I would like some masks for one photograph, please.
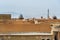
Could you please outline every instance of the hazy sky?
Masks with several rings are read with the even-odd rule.
[[[50,12],[50,16],[54,16],[55,15],[60,18],[60,0],[0,0],[0,13],[3,14],[1,13],[5,14],[3,13],[8,13],[12,14],[12,17],[17,17],[21,14],[24,14],[22,15],[26,18],[30,18],[33,17],[40,18],[42,16],[47,17],[47,11],[49,8]]]

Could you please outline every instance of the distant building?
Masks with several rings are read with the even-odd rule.
[[[11,19],[11,14],[0,14],[0,19]]]
[[[7,16],[6,20],[7,19],[10,19],[10,20],[7,20],[6,23],[5,23],[1,21],[0,24],[0,40],[60,40],[60,19],[55,19],[57,20],[51,19],[36,19],[32,20],[34,19],[30,20],[24,19],[23,20],[17,19],[14,20],[9,18],[11,17],[10,16],[10,15],[5,14],[7,15],[3,14],[6,15],[3,17]],[[1,16],[3,16],[2,14]],[[1,17],[0,19],[2,19]],[[3,19],[5,19],[4,17]],[[33,23],[33,21],[34,21],[34,22]]]

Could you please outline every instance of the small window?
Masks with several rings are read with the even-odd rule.
[[[49,40],[51,39],[46,39]]]
[[[44,40],[46,39],[41,39]]]

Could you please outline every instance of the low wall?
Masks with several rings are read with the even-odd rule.
[[[47,40],[49,40],[47,39],[52,40],[52,36],[45,36],[33,35],[24,35],[26,36],[20,35],[22,36],[18,35],[14,36],[15,35],[8,35],[10,36],[7,35],[3,36],[3,35],[0,36],[0,40],[44,40],[42,39]]]

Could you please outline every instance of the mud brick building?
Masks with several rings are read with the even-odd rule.
[[[0,17],[0,40],[60,40],[60,19],[27,19],[29,20],[25,19],[21,19],[23,20],[17,19],[12,19],[10,14],[1,14]]]

